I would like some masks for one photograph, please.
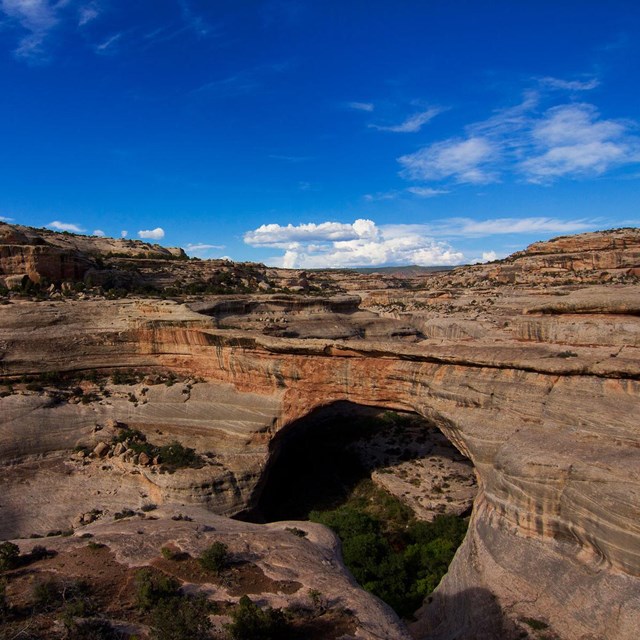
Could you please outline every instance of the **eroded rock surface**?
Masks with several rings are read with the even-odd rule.
[[[479,487],[468,535],[449,572],[412,629],[415,638],[508,638],[524,618],[537,618],[562,639],[633,638],[640,625],[640,444],[637,427],[640,404],[640,288],[637,277],[640,231],[634,229],[562,239],[539,245],[504,262],[423,277],[417,290],[356,288],[357,276],[328,274],[361,299],[308,300],[265,295],[193,300],[188,305],[154,299],[29,301],[13,297],[0,313],[1,372],[7,388],[0,401],[0,444],[3,463],[2,521],[5,537],[33,533],[42,514],[48,526],[61,528],[90,507],[110,511],[153,497],[168,504],[199,504],[226,515],[254,502],[279,431],[316,408],[341,401],[418,413],[433,422],[474,464]],[[149,465],[131,468],[110,458],[81,462],[69,459],[76,444],[99,444],[107,419],[125,422],[152,438],[177,439],[213,456],[205,467],[162,474]],[[181,377],[176,390],[150,386],[145,394],[133,384],[134,401],[122,397],[58,406],[43,392],[16,388],[19,376],[57,370],[82,377],[95,369],[107,372],[131,367],[149,374],[171,371]],[[76,510],[47,511],[43,492],[77,495],[80,484],[94,494]],[[184,402],[182,390],[187,379],[197,379]]]

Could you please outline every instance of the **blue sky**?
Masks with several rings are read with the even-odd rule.
[[[392,264],[456,264],[508,255],[534,241],[568,233],[640,224],[640,5],[637,1],[317,0],[135,0],[0,0],[0,218],[22,224],[151,240],[185,247],[191,255],[249,260],[290,267],[331,267]]]

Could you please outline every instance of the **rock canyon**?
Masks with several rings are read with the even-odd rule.
[[[316,590],[335,605],[323,637],[447,639],[560,638],[564,640],[635,639],[640,628],[640,229],[629,228],[564,237],[536,244],[501,261],[440,271],[372,272],[283,270],[257,264],[191,260],[182,251],[132,241],[61,234],[0,223],[0,540],[11,540],[27,555],[41,536],[63,532],[45,539],[59,556],[35,564],[58,574],[86,555],[87,535],[105,546],[103,562],[124,580],[133,568],[153,563],[162,569],[161,546],[195,555],[213,541],[223,541],[235,555],[249,557],[265,588],[253,592],[272,607],[283,607]],[[317,430],[333,418],[387,412],[420,416],[428,439],[421,450],[416,429],[384,437],[379,446],[409,450],[409,459],[381,462],[373,478],[426,520],[440,510],[473,506],[467,534],[442,582],[408,622],[402,622],[386,605],[360,588],[342,564],[338,540],[327,528],[308,522],[251,523],[232,518],[257,507],[289,438],[320,414]],[[200,581],[212,601],[238,601],[238,585]],[[172,468],[166,463],[176,442],[195,456],[188,465]],[[90,560],[76,572],[92,579]],[[18,594],[19,576],[6,587]]]

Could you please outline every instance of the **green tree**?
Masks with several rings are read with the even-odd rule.
[[[9,570],[17,566],[20,553],[19,547],[13,543],[7,541],[0,544],[0,571],[4,571]]]
[[[210,546],[200,555],[199,560],[202,567],[217,574],[221,573],[229,564],[229,554],[227,545],[221,542],[217,541]]]

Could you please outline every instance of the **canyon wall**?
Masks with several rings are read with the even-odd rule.
[[[437,284],[418,291],[368,291],[359,310],[350,299],[313,303],[264,298],[211,299],[187,305],[158,299],[26,301],[12,298],[0,314],[0,374],[8,390],[21,376],[63,371],[82,378],[91,372],[135,368],[150,376],[170,371],[181,376],[175,388],[141,383],[130,390],[113,388],[111,396],[86,404],[57,403],[44,392],[12,389],[0,397],[0,459],[4,465],[4,534],[27,535],[46,511],[50,524],[72,513],[47,511],[41,493],[49,485],[64,486],[64,496],[87,486],[87,509],[95,502],[114,509],[119,500],[153,499],[176,504],[203,504],[220,514],[235,514],[254,501],[280,432],[315,409],[341,401],[418,413],[433,422],[475,465],[479,488],[467,537],[442,584],[423,608],[411,631],[416,638],[509,638],[516,619],[542,619],[557,636],[566,640],[633,639],[640,627],[640,306],[640,288],[633,273],[636,245],[625,244],[621,257],[598,258],[611,272],[586,271],[570,282],[505,284],[497,274],[492,285],[477,276],[480,270],[497,270],[513,281],[511,263],[478,267],[429,280]],[[73,445],[106,439],[121,421],[162,442],[175,438],[213,456],[205,468],[168,475],[110,460],[103,462],[70,462]],[[12,506],[6,496],[33,496]],[[548,255],[536,248],[524,261]],[[25,492],[19,484],[37,486],[38,492]]]

